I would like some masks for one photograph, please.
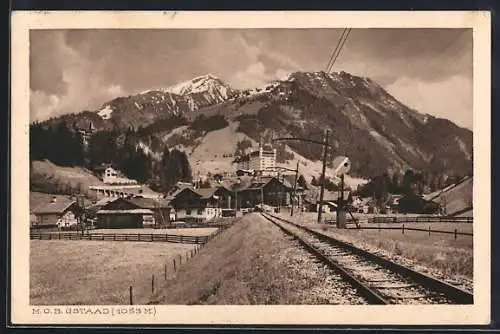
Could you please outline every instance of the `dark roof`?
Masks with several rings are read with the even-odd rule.
[[[59,199],[55,202],[52,202],[40,205],[33,210],[34,215],[35,214],[61,214],[63,213],[74,204],[77,202],[70,200]]]
[[[216,188],[199,188],[201,189],[197,189],[196,192],[201,195],[202,198],[207,199],[211,198],[216,190],[218,189]]]
[[[165,200],[156,200],[148,198],[140,197],[134,197],[132,198],[126,198],[122,199],[140,208],[147,209],[164,208],[169,207],[169,201]]]
[[[143,215],[152,214],[153,212],[152,210],[143,208],[138,208],[140,209],[122,210],[105,210],[105,209],[97,211],[96,214],[100,215],[119,214],[138,214]]]
[[[186,190],[188,190],[196,194],[202,196],[192,187],[184,187],[179,189],[170,195],[171,198],[174,198],[178,196],[178,195]]]

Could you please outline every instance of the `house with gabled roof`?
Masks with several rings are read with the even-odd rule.
[[[155,199],[140,197],[118,198],[104,205],[96,212],[97,220],[97,226],[103,228],[133,228],[156,227],[163,227],[169,225],[170,209],[171,209],[169,201],[165,199]]]
[[[192,187],[188,187],[180,189],[171,195],[172,198],[170,203],[175,212],[175,220],[195,222],[208,221],[213,220],[222,216],[222,210],[226,203],[228,196],[230,199],[230,191],[221,186],[216,188],[203,188],[195,189]]]
[[[35,215],[34,228],[44,228],[55,227],[64,228],[73,226],[77,224],[77,219],[76,217],[78,210],[76,201],[71,199],[54,196],[48,203],[41,203],[31,212]]]

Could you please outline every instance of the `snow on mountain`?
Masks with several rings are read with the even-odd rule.
[[[227,84],[212,74],[208,74],[203,76],[200,76],[164,89],[164,91],[186,97],[188,101],[189,105],[192,110],[195,110],[202,106],[210,104],[219,103],[227,100],[234,95],[235,91]]]
[[[108,105],[106,105],[100,110],[96,113],[104,120],[107,120],[111,118],[111,113],[112,115],[113,109]]]

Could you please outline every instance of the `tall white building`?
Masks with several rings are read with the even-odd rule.
[[[255,151],[249,154],[249,161],[248,166],[250,170],[260,171],[265,175],[269,175],[274,173],[276,169],[276,156],[277,152],[276,149],[266,150],[261,146],[258,151]]]

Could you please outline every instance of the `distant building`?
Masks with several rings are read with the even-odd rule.
[[[156,199],[162,198],[164,195],[156,192],[144,185],[142,185],[135,183],[130,184],[115,184],[93,185],[89,186],[89,190],[92,191],[94,197],[98,199],[109,198],[122,197],[139,196],[147,198]]]
[[[259,177],[248,180],[242,180],[238,183],[234,184],[231,189],[234,195],[231,201],[231,208],[235,208],[237,204],[237,209],[244,208],[253,208],[259,204],[263,204],[276,207],[281,206],[286,206],[291,205],[291,194],[294,186],[290,184],[287,181],[279,180],[275,177]]]
[[[324,212],[331,213],[336,212],[338,205],[340,201],[340,195],[341,195],[340,191],[330,191],[326,190],[324,191],[322,211]],[[343,196],[343,200],[346,205],[351,205],[353,201],[352,195],[350,191],[344,191]],[[317,208],[316,213],[319,208],[320,201],[319,200],[319,194],[316,201]]]
[[[75,200],[58,198],[54,196],[50,202],[38,205],[33,211],[35,218],[34,226],[31,227],[40,228],[55,227],[64,228],[73,226],[77,224],[76,214],[77,210],[77,205]]]
[[[106,184],[137,184],[137,181],[128,178],[124,176],[117,170],[111,167],[107,167],[104,171],[103,178],[103,182]]]
[[[94,126],[92,120],[90,123],[89,121],[89,126],[86,128],[82,128],[78,130],[82,138],[83,143],[85,148],[87,148],[89,143],[89,141],[92,135],[96,132],[96,128]]]
[[[253,171],[257,171],[264,175],[276,175],[276,161],[277,149],[265,149],[261,145],[258,150],[242,156],[236,157],[233,161],[236,170]]]

